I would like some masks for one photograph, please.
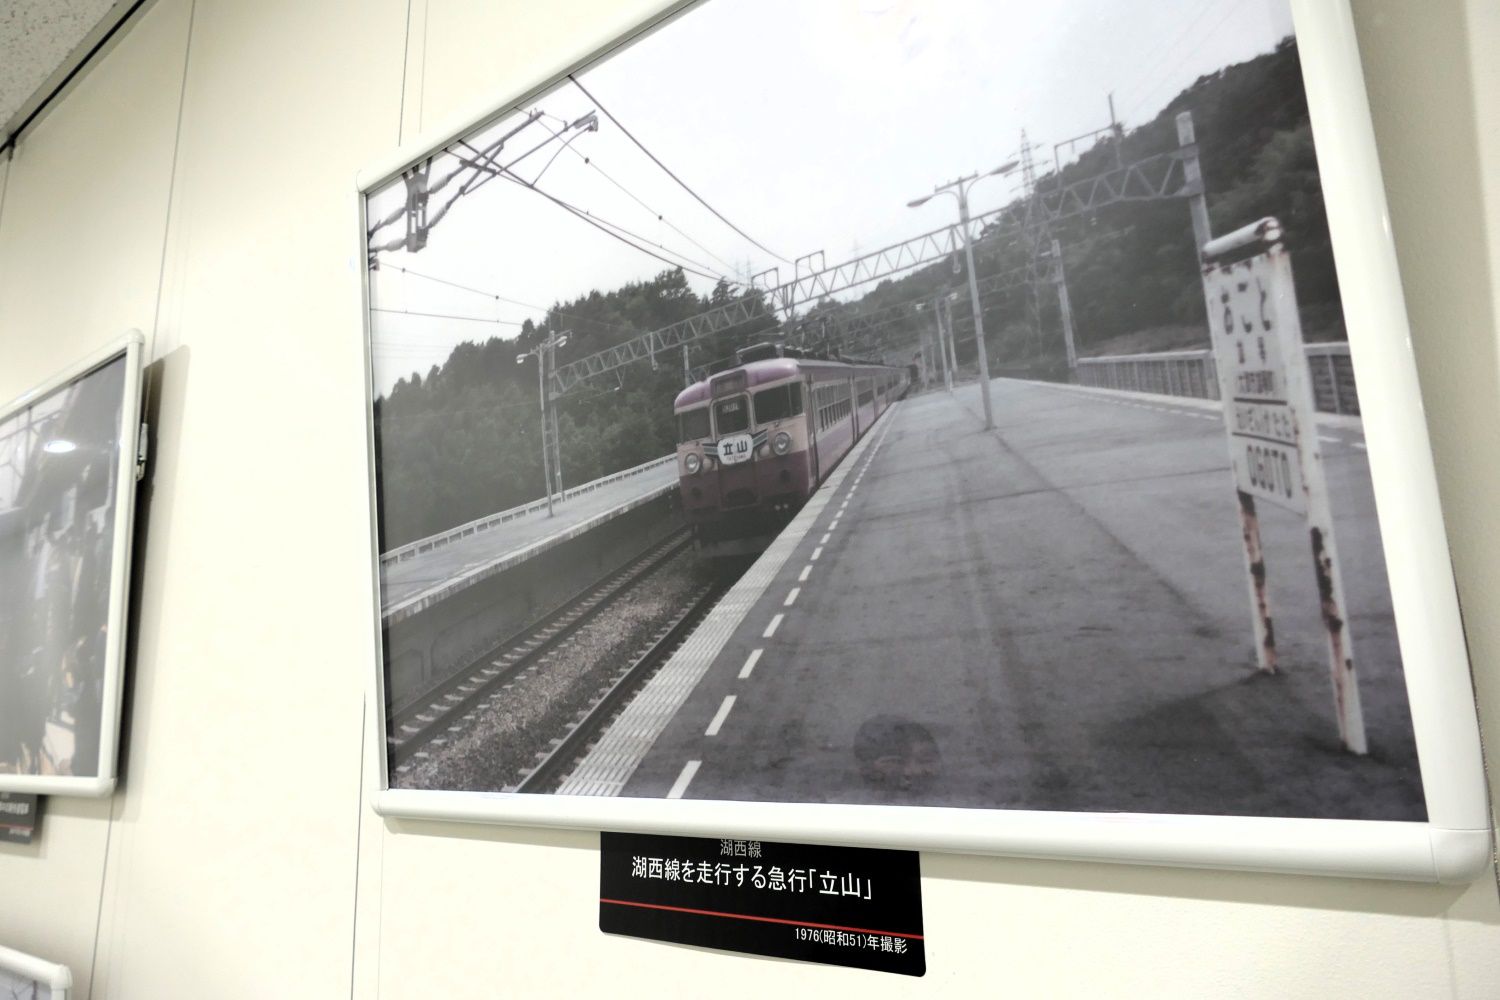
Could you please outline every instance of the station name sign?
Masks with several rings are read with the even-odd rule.
[[[1341,741],[1349,751],[1363,756],[1368,749],[1330,496],[1319,441],[1316,404],[1305,352],[1291,262],[1278,220],[1268,217],[1204,246],[1203,286],[1239,508],[1258,665],[1265,673],[1277,671],[1277,655],[1268,584],[1269,573],[1255,501],[1262,500],[1302,515],[1310,547]]]
[[[1285,253],[1262,253],[1244,260],[1205,268],[1204,283],[1215,357],[1224,396],[1227,428],[1231,438],[1231,460],[1238,489],[1297,513],[1306,513],[1306,486],[1303,473],[1303,433],[1315,433],[1312,413],[1303,413],[1288,378],[1289,362],[1295,365],[1302,347],[1289,262]],[[1290,318],[1283,314],[1288,302],[1294,312]]]

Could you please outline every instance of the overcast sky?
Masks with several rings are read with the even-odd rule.
[[[555,139],[515,168],[546,192],[691,259],[704,272],[742,279],[788,259],[822,249],[829,265],[955,221],[954,201],[938,197],[915,211],[905,203],[954,177],[1014,159],[1023,127],[1048,164],[1054,143],[1108,124],[1108,93],[1127,128],[1143,123],[1198,76],[1267,51],[1293,30],[1286,0],[1070,0],[1057,4],[995,0],[709,0],[657,32],[578,76],[605,109],[717,210],[772,252],[758,248],[703,208],[601,113],[599,131],[580,135],[565,151]],[[385,393],[399,377],[441,363],[459,341],[515,336],[521,320],[540,320],[551,303],[653,276],[668,265],[607,236],[526,188],[498,179],[463,198],[432,232],[425,250],[381,253],[383,269],[372,275],[376,390]],[[567,82],[530,105],[546,112],[545,126],[555,130],[597,106]],[[1014,198],[1018,181],[996,177],[978,184],[971,197],[976,214]],[[550,136],[534,123],[508,141],[501,160],[506,163]],[[514,302],[473,294],[401,273],[398,266],[479,288]],[[372,219],[401,201],[398,190],[372,197]],[[462,315],[494,322],[469,322],[385,312],[389,309]],[[524,120],[514,115],[484,132],[495,136]],[[694,287],[706,293],[714,280],[694,277]]]

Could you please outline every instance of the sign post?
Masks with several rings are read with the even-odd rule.
[[[1260,540],[1257,499],[1306,516],[1329,658],[1336,716],[1343,745],[1356,755],[1368,752],[1346,604],[1317,429],[1315,404],[1303,344],[1290,260],[1277,219],[1267,218],[1203,245],[1203,282],[1249,572],[1259,667],[1268,672],[1276,671],[1276,648],[1266,586],[1267,571]]]

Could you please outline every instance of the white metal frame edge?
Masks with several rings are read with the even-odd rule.
[[[1471,879],[1492,860],[1490,818],[1468,663],[1368,106],[1348,0],[1291,0],[1322,176],[1339,178],[1324,189],[1344,303],[1358,382],[1369,397],[1392,401],[1363,416],[1399,632],[1428,812],[1427,823],[1279,818],[609,798],[389,789],[386,753],[378,586],[371,597],[376,656],[373,673],[380,769],[374,808],[401,832],[410,820],[750,837],[1025,857],[1460,883]],[[365,255],[365,196],[420,159],[477,126],[511,112],[586,64],[653,31],[699,0],[662,0],[651,17],[608,19],[562,60],[527,65],[498,99],[473,108],[361,172],[357,179],[359,260]],[[361,282],[361,326],[365,350],[367,415],[373,398],[369,319],[369,279],[366,271]],[[367,416],[372,578],[379,580],[372,426]]]
[[[113,529],[107,622],[110,639],[106,647],[101,706],[100,754],[97,776],[55,776],[0,774],[0,791],[80,797],[104,797],[113,794],[117,780],[118,747],[127,650],[130,573],[137,488],[136,467],[142,408],[142,362],[145,340],[139,331],[131,330],[0,408],[0,421],[120,356],[125,359],[117,471],[119,487]]]
[[[72,977],[69,967],[48,961],[12,948],[0,946],[0,969],[48,986],[53,1000],[67,1000],[72,987]]]

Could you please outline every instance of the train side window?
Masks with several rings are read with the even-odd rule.
[[[744,396],[737,396],[717,401],[714,406],[714,420],[719,435],[741,432],[747,429],[750,423],[750,416],[748,398]]]
[[[756,423],[763,423],[795,416],[802,412],[802,390],[800,384],[788,384],[756,393],[754,399],[754,414]]]
[[[710,427],[709,410],[706,406],[678,414],[678,443],[683,443],[709,437],[711,433]]]

